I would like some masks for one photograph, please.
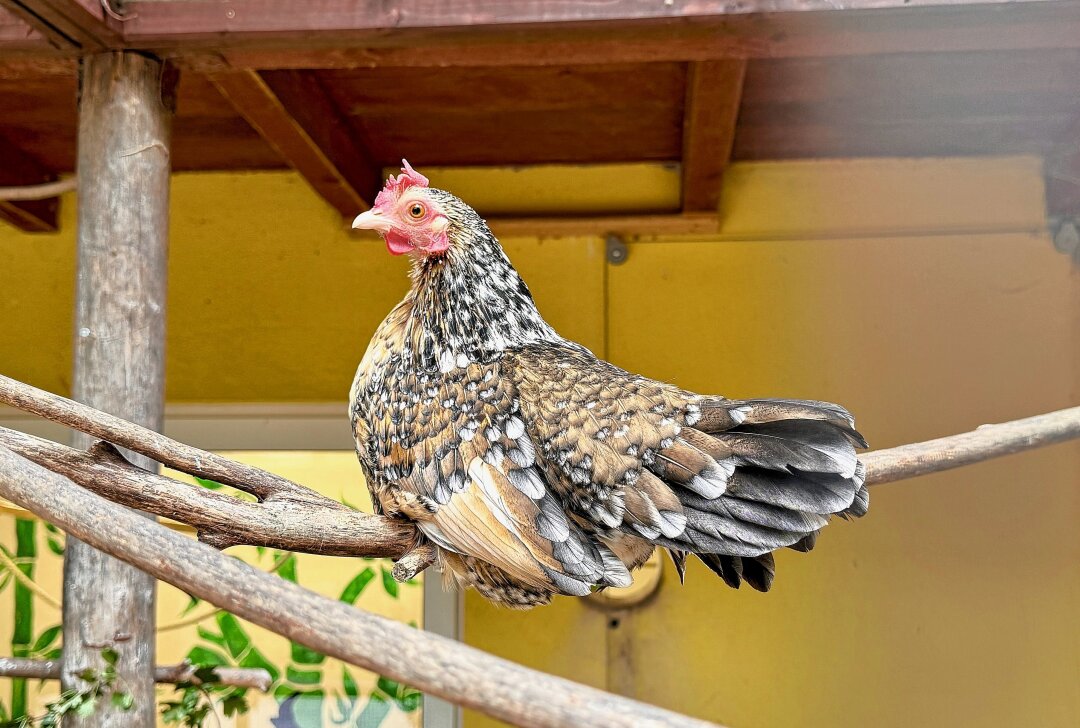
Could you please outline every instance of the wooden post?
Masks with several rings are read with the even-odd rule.
[[[78,261],[73,398],[154,429],[161,429],[164,397],[164,349],[171,121],[176,76],[157,59],[133,52],[108,52],[82,59],[78,138]],[[101,648],[112,647],[119,653],[118,671],[136,706],[124,713],[102,700],[91,717],[68,719],[75,728],[154,726],[156,712],[154,690],[156,590],[154,578],[71,537],[65,557],[63,603],[64,643],[62,683],[66,689],[80,683],[74,674],[88,667],[101,665]],[[140,456],[134,462],[148,469],[157,465]],[[91,438],[76,436],[75,446],[86,447]]]

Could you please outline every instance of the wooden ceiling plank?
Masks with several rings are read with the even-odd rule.
[[[302,175],[320,196],[344,216],[352,216],[368,208],[374,198],[381,170],[372,160],[366,149],[356,142],[347,121],[312,74],[298,71],[277,72],[265,78],[254,70],[213,74],[209,77],[216,87],[286,163]]]
[[[0,0],[0,4],[38,31],[56,48],[89,52],[121,47],[123,43],[122,34],[116,26],[118,21],[108,18],[101,0]]]
[[[695,62],[689,65],[687,79],[683,131],[682,174],[682,205],[684,212],[716,212],[719,206],[723,173],[731,158],[747,63],[745,59]]]
[[[24,231],[31,232],[54,232],[58,230],[58,217],[59,201],[57,197],[48,199],[16,202],[0,200],[0,219],[7,222]],[[57,180],[57,176],[5,139],[0,138],[0,158],[3,162],[0,166],[0,186],[34,185]]]
[[[124,25],[125,38],[130,46],[197,57],[202,48],[202,62],[239,64],[263,68],[307,67],[316,68],[403,65],[409,66],[546,65],[668,60],[685,61],[732,57],[824,56],[932,50],[961,50],[1038,47],[1080,47],[1080,4],[1051,0],[856,0],[839,4],[832,0],[753,0],[737,3],[721,0],[666,4],[648,0],[608,0],[604,2],[567,3],[563,0],[540,0],[528,3],[494,3],[488,0],[448,3],[431,0],[396,0],[374,7],[345,0],[299,3],[288,0],[228,0],[212,3],[179,0],[172,2],[131,2],[133,19]]]

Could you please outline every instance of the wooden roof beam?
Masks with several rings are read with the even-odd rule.
[[[375,164],[365,147],[357,141],[347,120],[313,74],[302,71],[279,71],[263,74],[249,70],[210,74],[209,78],[236,109],[283,159],[288,164],[303,176],[319,195],[344,216],[351,217],[368,208],[373,200],[380,183],[381,167]]]
[[[0,0],[0,4],[44,36],[52,46],[60,49],[90,52],[121,47],[123,43],[118,21],[107,16],[102,0]]]
[[[28,232],[54,232],[58,230],[58,221],[59,199],[55,197],[47,199],[22,201],[9,201],[0,199],[0,219]],[[57,177],[17,147],[0,137],[0,158],[3,162],[0,166],[0,186],[10,186],[33,185],[56,181]]]
[[[737,57],[823,56],[899,52],[1041,47],[1080,47],[1080,4],[1048,0],[850,0],[839,4],[833,0],[702,0],[666,4],[652,0],[609,0],[605,2],[568,3],[563,0],[539,0],[527,3],[494,3],[486,0],[434,3],[429,0],[391,0],[376,4],[339,0],[307,3],[290,0],[128,1],[132,19],[123,24],[124,39],[132,47],[186,56],[191,62],[249,68],[479,65],[597,63],[670,60],[685,61]]]
[[[747,62],[744,58],[723,60],[692,62],[688,69],[683,133],[682,180],[682,207],[684,212],[718,212],[723,173],[731,157]]]
[[[36,50],[42,48],[44,44],[44,40],[41,34],[19,16],[11,12],[4,7],[5,0],[0,0],[0,50],[7,51],[17,51]]]

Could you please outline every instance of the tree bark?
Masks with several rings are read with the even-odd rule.
[[[157,430],[163,418],[165,307],[168,222],[170,125],[174,102],[175,76],[157,59],[133,52],[110,52],[82,59],[78,138],[78,274],[76,304],[73,397],[77,400]],[[134,710],[124,713],[104,701],[92,716],[71,718],[72,728],[115,728],[154,725],[155,579],[72,538],[65,553],[63,614],[64,632],[62,685],[75,688],[79,670],[101,665],[101,648],[111,646],[119,652],[118,673],[134,699]],[[137,456],[132,462],[148,470],[157,470],[156,462]],[[77,433],[73,444],[85,448],[93,440]]]
[[[27,678],[43,680],[59,679],[61,675],[61,665],[60,661],[30,659],[13,657],[0,657],[0,677],[11,678]],[[218,666],[213,668],[217,679],[215,684],[257,689],[265,693],[274,681],[267,670],[259,668],[242,668],[223,666]],[[190,663],[185,662],[173,665],[162,665],[154,668],[154,679],[156,683],[167,684],[176,684],[186,682],[201,684],[195,674],[196,668]]]

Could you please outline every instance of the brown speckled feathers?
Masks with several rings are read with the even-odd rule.
[[[354,380],[351,412],[358,453],[378,509],[413,520],[438,550],[443,572],[494,601],[519,608],[548,602],[552,594],[585,595],[596,588],[629,585],[632,571],[658,546],[667,548],[682,575],[687,555],[695,554],[727,583],[768,590],[775,572],[771,552],[784,547],[808,551],[831,514],[863,515],[869,502],[855,448],[864,445],[848,412],[833,404],[795,400],[736,400],[698,395],[621,370],[559,336],[539,315],[526,288],[481,219],[459,199],[439,190],[424,190],[449,218],[449,247],[443,254],[415,256],[412,291],[384,322],[370,344]]]

